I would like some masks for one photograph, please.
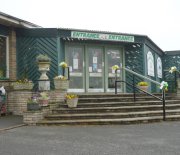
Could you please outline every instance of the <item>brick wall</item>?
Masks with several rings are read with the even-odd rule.
[[[32,92],[30,91],[26,91],[22,90],[24,91],[12,91],[8,93],[7,107],[8,111],[13,113],[15,115],[22,115],[24,111],[28,110],[27,109],[27,103],[28,97],[29,99],[32,95]]]
[[[28,111],[24,113],[23,116],[23,122],[29,125],[36,125],[37,122],[43,119],[43,112],[41,111]]]
[[[30,98],[32,96],[33,92],[29,91],[21,90],[23,91],[17,90],[19,91],[12,91],[8,92],[7,107],[8,111],[13,113],[15,115],[22,115],[23,113],[23,112],[27,111],[27,102],[28,98]],[[47,94],[48,92],[50,98],[49,102],[62,102],[64,101],[64,97],[66,93],[65,91],[57,90],[53,90],[51,91],[47,91]],[[56,107],[56,104],[53,104],[50,106],[55,107]]]

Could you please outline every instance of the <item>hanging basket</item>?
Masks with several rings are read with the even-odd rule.
[[[25,83],[21,83],[13,82],[11,85],[14,90],[32,90],[32,89],[34,85],[32,82]]]
[[[57,89],[66,90],[69,88],[69,81],[68,80],[54,79],[54,80],[55,89],[59,90]]]
[[[77,107],[78,99],[79,98],[75,98],[71,99],[67,99],[66,102],[69,108],[73,108]]]

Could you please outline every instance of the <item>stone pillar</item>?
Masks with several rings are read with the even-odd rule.
[[[9,78],[12,80],[16,80],[17,65],[16,64],[16,33],[14,29],[12,28],[9,35]]]

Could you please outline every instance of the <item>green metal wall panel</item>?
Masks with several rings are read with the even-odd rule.
[[[145,59],[145,67],[146,65],[145,70],[145,76],[146,76],[156,81],[161,82],[163,80],[163,76],[162,74],[162,78],[158,78],[157,73],[157,61],[158,57],[160,57],[162,62],[162,72],[163,70],[163,56],[158,54],[161,52],[154,51],[154,50],[150,48],[152,47],[150,47],[146,45],[144,45],[145,56],[144,61]],[[147,67],[147,53],[150,51],[151,52],[154,58],[154,78],[153,76],[149,76],[147,72],[148,72]],[[155,84],[151,82],[150,85],[150,89],[149,91],[153,92],[151,93],[159,92],[161,91],[158,85]]]
[[[22,78],[24,75],[26,71],[27,73],[27,77],[35,82],[35,81],[39,79],[40,75],[39,70],[38,72],[38,67],[36,63],[36,56],[40,54],[44,54],[48,55],[51,59],[50,71],[48,72],[47,73],[47,74],[51,81],[55,75],[58,75],[58,65],[57,44],[57,38],[44,38],[38,37],[40,38],[28,37],[18,37],[17,40],[17,76],[18,78]],[[51,84],[53,88],[53,83],[51,83]]]
[[[144,60],[143,45],[141,44],[128,44],[130,45],[126,45],[124,46],[125,54],[125,67],[135,71],[136,72],[140,74],[144,75],[144,70],[143,63],[144,65]],[[133,83],[133,81],[132,74],[131,74],[127,72],[125,74],[126,81],[129,83]],[[126,86],[126,92],[132,92],[132,87],[131,87],[127,85]],[[136,85],[139,81],[143,80],[142,79],[136,76],[135,79],[135,81]]]
[[[9,28],[2,25],[0,25],[0,35],[8,36],[9,34]]]
[[[176,88],[175,84],[176,86],[175,78],[175,74],[173,74],[169,73],[169,69],[173,66],[176,66],[178,71],[179,69],[180,71],[180,54],[175,54],[177,55],[164,55],[163,59],[164,69],[164,80],[167,81],[169,86],[168,87],[168,92],[176,92]],[[178,73],[177,76],[178,78]]]

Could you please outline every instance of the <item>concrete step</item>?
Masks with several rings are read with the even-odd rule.
[[[87,98],[80,98],[78,99],[78,103],[82,103],[97,102],[124,102],[122,101],[130,102],[134,101],[134,99],[131,95],[131,97],[115,97],[117,96],[113,97],[108,97],[104,96],[106,97],[96,98],[89,98],[91,97]],[[155,98],[150,96],[145,96],[143,97],[136,97],[136,101],[157,101],[159,100]],[[166,101],[167,100],[175,99],[174,100],[176,99],[173,97],[166,97]]]
[[[119,94],[109,93],[87,93],[85,94],[81,93],[83,94],[78,94],[79,98],[95,98],[110,97],[131,97],[134,95],[131,93],[123,93]],[[136,96],[140,97],[141,95],[141,97],[144,96],[149,96],[149,95],[142,93],[136,93]],[[167,93],[166,96],[176,97],[175,96],[177,95],[172,93]],[[162,96],[162,93],[153,93],[153,95],[158,96]]]
[[[104,118],[108,119],[121,118],[132,118],[139,117],[162,116],[163,114],[163,110],[158,110],[154,111],[145,111],[135,112],[131,112],[109,113],[85,113],[69,114],[52,114],[48,116],[45,117],[46,120],[67,120],[84,119],[99,119]],[[180,109],[176,110],[166,110],[166,114],[169,115],[178,115],[176,114],[180,115]]]
[[[100,102],[94,103],[92,102],[88,103],[90,102],[82,103],[78,103],[78,107],[77,105],[78,108],[87,107],[111,107],[124,106],[128,106],[126,105],[130,106],[147,105],[162,105],[162,101],[138,101],[134,102]],[[180,105],[180,100],[166,100],[166,104],[176,104],[174,103],[178,104],[179,103]],[[60,103],[60,108],[67,108],[67,104],[65,103],[61,104]]]
[[[95,113],[102,112],[124,112],[139,111],[143,111],[152,110],[150,111],[157,110],[162,110],[162,105],[143,105],[138,106],[126,106],[110,107],[93,107],[73,108],[72,109],[68,108],[58,108],[53,110],[54,115],[56,113],[90,113],[97,112]],[[180,108],[180,104],[167,104],[166,107],[168,109],[176,109]]]
[[[44,120],[37,123],[37,125],[95,125],[99,124],[97,125],[106,124],[129,124],[142,123],[155,122],[159,122],[163,120],[163,117],[161,116],[153,116],[149,117],[143,117],[129,118],[125,118],[109,119],[104,119],[106,118],[100,119],[84,119],[68,120]]]

